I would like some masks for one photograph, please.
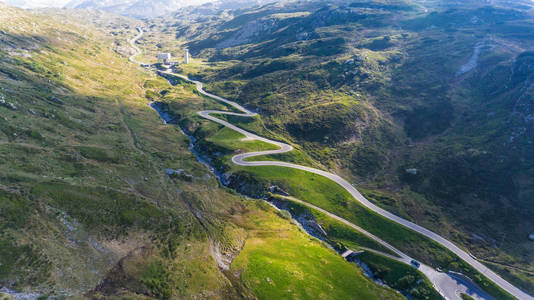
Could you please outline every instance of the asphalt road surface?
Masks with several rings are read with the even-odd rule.
[[[137,64],[142,65],[142,63],[135,60],[135,57],[141,54],[142,52],[135,44],[136,41],[140,38],[141,38],[144,32],[143,31],[141,28],[137,27],[138,35],[129,41],[130,45],[134,50],[135,53],[131,56],[129,58],[130,61]]]

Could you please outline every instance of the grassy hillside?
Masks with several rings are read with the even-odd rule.
[[[244,284],[251,287],[255,294],[261,299],[280,299],[284,298],[299,299],[327,298],[336,299],[368,299],[387,298],[393,296],[389,291],[385,291],[370,281],[354,280],[354,265],[348,263],[339,255],[336,260],[329,259],[329,249],[322,246],[305,234],[287,229],[293,226],[289,221],[282,221],[278,218],[267,218],[263,217],[253,218],[257,228],[251,235],[241,253],[235,260],[230,271],[239,272]],[[398,294],[395,298],[404,298]],[[305,285],[299,284],[304,281]]]
[[[255,129],[301,146],[309,164],[321,165],[342,174],[367,191],[371,201],[437,232],[465,247],[505,277],[526,290],[534,293],[534,284],[530,275],[534,269],[534,244],[527,238],[533,227],[532,184],[532,125],[532,50],[534,46],[531,1],[495,1],[491,6],[474,1],[350,1],[312,2],[272,5],[205,16],[194,10],[176,14],[176,19],[161,19],[149,22],[150,32],[147,37],[156,36],[165,40],[161,50],[177,51],[186,45],[198,59],[194,64],[179,66],[178,70],[207,82],[209,90],[233,99],[261,113],[263,125]],[[179,17],[187,13],[191,18],[184,20]]]
[[[144,99],[143,84],[147,77],[108,49],[106,38],[89,28],[79,27],[67,20],[48,16],[40,16],[2,6],[2,23],[2,63],[1,72],[2,98],[14,107],[1,107],[2,158],[2,218],[14,219],[2,227],[3,258],[0,279],[2,286],[17,290],[79,295],[93,289],[105,278],[114,278],[110,270],[116,264],[131,256],[138,260],[137,267],[142,274],[153,262],[192,268],[196,260],[211,260],[208,236],[185,205],[185,197],[176,192],[179,187],[183,191],[203,187],[204,195],[194,199],[208,199],[209,187],[216,188],[215,181],[184,184],[170,180],[165,174],[164,168],[182,166],[190,171],[195,167],[194,158],[187,150],[187,140],[174,128],[163,127]],[[130,282],[135,289],[125,291],[159,297],[166,293],[180,293],[185,296],[207,290],[222,295],[229,285],[214,262],[204,263],[205,271],[195,277],[196,285],[187,288],[187,282],[179,281],[173,286],[159,287],[136,274],[138,283]],[[188,244],[198,248],[193,259],[178,249]],[[177,162],[173,157],[182,158],[183,162]],[[222,194],[221,199],[233,199]]]
[[[190,116],[198,109],[221,106],[194,93],[191,86],[172,87],[166,80],[137,68],[120,55],[114,38],[81,21],[79,15],[46,11],[37,14],[0,5],[0,250],[0,287],[8,289],[8,299],[16,293],[29,296],[105,299],[127,298],[132,299],[264,298],[277,292],[277,286],[264,287],[265,276],[276,282],[290,277],[296,298],[313,298],[318,290],[306,289],[323,283],[336,290],[338,294],[324,294],[325,298],[345,297],[401,299],[400,294],[371,282],[356,265],[346,262],[334,251],[321,242],[306,235],[298,227],[265,203],[248,199],[221,187],[207,167],[199,163],[189,149],[190,140],[176,126],[163,124],[157,113],[147,105],[150,101],[166,97],[184,115]],[[281,259],[291,260],[296,264],[292,269],[260,268],[253,263],[278,256],[275,248],[259,250],[250,247],[257,242],[275,244],[282,249],[310,249],[307,256],[288,252]],[[102,21],[107,31],[123,28],[121,35],[133,34],[135,22],[125,24],[108,19]],[[236,255],[239,262],[229,266]]]
[[[322,228],[319,238],[324,240],[341,253],[348,249],[352,250],[377,251],[391,255],[391,253],[382,246],[358,232],[345,226],[317,211],[309,209],[270,192],[273,187],[297,198],[326,210],[349,221],[381,238],[410,256],[437,269],[460,272],[470,277],[489,294],[498,299],[514,299],[442,246],[400,225],[387,219],[364,207],[343,188],[325,177],[299,170],[275,166],[242,167],[231,163],[231,158],[237,153],[261,149],[270,149],[272,145],[256,143],[251,150],[249,142],[241,141],[242,135],[228,135],[228,129],[202,119],[188,117],[177,121],[183,125],[186,131],[195,137],[194,149],[219,172],[225,185],[234,189],[243,194],[271,201],[277,206],[289,211],[297,220],[313,218]],[[396,262],[389,259],[377,259],[376,262],[365,260],[377,266],[378,278],[391,276],[389,280],[392,286],[416,299],[440,298],[420,274],[413,274],[411,267],[402,267]],[[362,190],[369,199],[389,199],[385,196],[372,191]],[[297,149],[295,155],[281,158],[292,162],[294,157],[302,157]],[[407,276],[411,280],[403,283],[395,281]],[[389,275],[388,270],[398,270]],[[224,137],[225,143],[220,143],[221,137]]]

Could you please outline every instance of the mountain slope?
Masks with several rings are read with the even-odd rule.
[[[205,3],[207,7],[215,6],[221,9],[235,7],[248,7],[274,1],[258,0],[253,1],[231,0],[210,1],[206,0],[133,0],[119,1],[97,0],[73,0],[64,6],[68,8],[87,9],[94,9],[103,10],[127,16],[138,18],[154,18],[174,12],[182,8],[190,6],[201,6]]]
[[[527,239],[533,228],[532,169],[532,60],[532,3],[528,1],[511,2],[495,1],[491,6],[473,1],[454,2],[371,1],[331,2],[310,1],[266,6],[262,8],[201,15],[184,21],[183,12],[177,12],[176,19],[149,21],[154,34],[163,30],[169,34],[163,50],[182,45],[207,62],[181,66],[180,70],[209,83],[209,90],[224,95],[262,113],[267,131],[261,133],[301,145],[312,158],[358,183],[376,203],[400,215],[432,229],[464,246],[515,283],[532,292],[534,287],[530,274],[534,271],[533,243]],[[170,40],[175,33],[178,39],[173,45]]]
[[[213,174],[189,150],[190,139],[176,126],[164,124],[148,103],[155,100],[173,102],[183,115],[192,116],[199,109],[224,107],[194,94],[192,86],[182,85],[172,86],[165,80],[135,67],[113,51],[116,41],[91,26],[65,14],[29,12],[0,4],[0,246],[0,286],[2,298],[31,297],[110,299],[122,298],[157,299],[210,298],[215,299],[254,298],[262,294],[241,280],[241,272],[250,277],[267,276],[275,283],[291,279],[295,298],[311,298],[319,292],[313,287],[322,285],[337,289],[324,297],[401,299],[400,295],[391,289],[380,286],[364,276],[361,270],[316,239],[311,238],[283,214],[263,202],[239,196],[221,187]],[[292,270],[259,268],[250,262],[265,260],[272,257],[296,263]],[[229,263],[242,252],[246,255],[236,271],[228,272]],[[276,243],[277,247],[264,247],[261,252],[245,247],[251,241],[260,244]],[[124,35],[134,36],[134,28],[121,23]],[[290,250],[305,248],[307,255],[296,255]],[[261,289],[271,293],[277,290],[274,284]],[[118,30],[111,23],[108,30]]]
[[[7,0],[2,2],[6,4],[7,5],[14,6],[29,9],[39,8],[50,7],[61,7],[68,3],[70,1],[68,0],[64,0],[60,1],[54,0]]]

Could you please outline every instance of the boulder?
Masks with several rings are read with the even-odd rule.
[[[406,172],[407,173],[413,175],[417,175],[418,171],[418,170],[414,168],[410,168],[405,170]]]
[[[194,180],[194,176],[190,174],[186,174],[183,169],[174,170],[172,169],[167,168],[166,170],[165,168],[165,173],[171,178],[175,178],[191,182]]]
[[[1,97],[0,100],[0,106],[3,106],[9,109],[13,110],[17,110],[17,109],[16,105],[10,102],[5,101],[3,97]]]
[[[528,236],[529,240],[534,241],[534,233],[533,233]]]
[[[49,101],[54,102],[54,103],[62,105],[64,102],[58,98],[54,96],[50,96],[49,99]]]
[[[274,194],[277,194],[285,196],[289,196],[289,193],[285,192],[284,190],[279,187],[275,185],[271,185],[273,186],[268,187],[268,191]]]

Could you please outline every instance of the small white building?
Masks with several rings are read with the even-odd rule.
[[[171,54],[169,53],[161,53],[157,55],[157,59],[165,64],[168,64],[170,62],[171,58]]]
[[[188,64],[190,59],[190,55],[188,49],[185,49],[184,58],[184,63],[187,64]]]

